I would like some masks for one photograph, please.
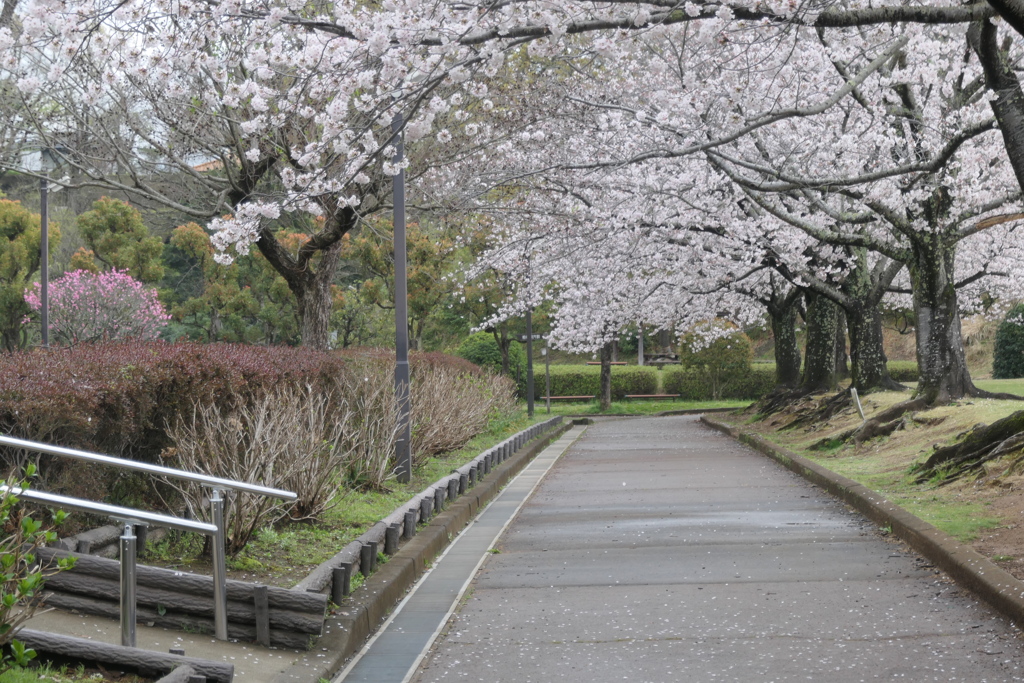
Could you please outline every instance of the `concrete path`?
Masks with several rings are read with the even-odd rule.
[[[432,569],[423,577],[380,630],[334,680],[346,683],[401,683],[410,677],[433,641],[448,620],[469,584],[496,541],[554,463],[584,431],[583,427],[575,426],[536,456],[452,543],[436,560]]]
[[[902,546],[881,537],[871,525],[795,475],[689,417],[600,420],[558,461],[499,541],[500,554],[487,555],[483,568],[413,681],[645,681],[972,681],[1024,681],[1024,646],[1016,629],[963,592]]]

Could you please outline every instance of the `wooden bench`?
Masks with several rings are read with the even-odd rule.
[[[680,397],[680,394],[659,394],[637,395],[628,395],[624,395],[626,399],[676,399]]]
[[[553,400],[565,400],[570,401],[574,400],[579,401],[588,400],[592,400],[597,397],[594,395],[582,395],[580,396],[559,396],[541,397],[543,398]]]

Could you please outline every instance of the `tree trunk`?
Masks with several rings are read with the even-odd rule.
[[[913,258],[909,265],[916,322],[916,340],[919,381],[916,395],[925,398],[929,404],[943,403],[976,393],[966,365],[954,278],[955,247],[946,243],[943,235],[936,233],[922,233],[912,241]]]
[[[611,378],[612,342],[608,342],[601,348],[600,397],[600,410],[603,412],[610,409],[611,397]]]
[[[330,288],[340,260],[341,241],[325,250],[315,272],[307,272],[307,277],[297,278],[287,280],[290,289],[296,298],[302,345],[308,347],[321,350],[327,350],[329,346],[328,339],[328,329],[333,301]]]
[[[851,377],[851,373],[848,361],[847,348],[847,316],[844,309],[840,308],[837,315],[837,330],[836,335],[835,358],[836,376],[837,380],[844,380]],[[851,343],[851,354],[852,352],[852,341]]]
[[[846,316],[850,337],[850,349],[852,385],[862,394],[874,389],[893,390],[906,389],[890,378],[887,366],[887,358],[883,349],[882,318],[878,305],[867,302],[857,302],[857,305],[846,310]]]
[[[261,253],[271,265],[285,280],[296,299],[302,345],[321,350],[328,349],[328,330],[333,301],[330,288],[340,262],[342,239],[357,223],[358,217],[351,208],[337,209],[331,201],[323,200],[326,217],[323,229],[301,245],[297,256],[283,246],[275,237],[272,230],[268,226],[261,227],[260,238],[256,243]],[[319,262],[314,260],[319,255]]]
[[[509,338],[507,324],[501,323],[497,328],[493,328],[492,332],[499,350],[501,361],[501,374],[507,376],[510,374],[510,345],[511,341]]]
[[[776,384],[781,387],[794,388],[800,384],[801,356],[796,335],[797,303],[800,297],[793,297],[786,305],[778,307],[769,307],[769,311],[774,339],[774,353],[776,364]]]
[[[986,85],[998,96],[990,102],[1004,141],[1004,146],[1019,185],[1024,191],[1024,97],[1019,80],[1009,60],[998,44],[998,27],[987,20],[972,23],[967,34],[969,44],[979,59],[985,73]],[[1004,8],[1012,3],[992,4],[1005,16]]]
[[[836,388],[835,363],[835,352],[839,306],[823,296],[809,291],[806,293],[807,303],[807,332],[804,373],[800,389],[806,393],[830,391]]]

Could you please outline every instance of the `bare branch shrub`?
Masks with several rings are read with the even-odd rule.
[[[398,433],[397,404],[394,387],[394,365],[383,362],[366,362],[351,368],[338,379],[335,386],[339,407],[344,405],[350,418],[338,447],[351,455],[345,465],[347,482],[351,486],[361,488],[381,488],[393,474],[394,466],[395,441]]]
[[[511,413],[516,407],[514,382],[509,378],[490,374],[470,375],[442,365],[435,365],[430,367],[417,369],[412,380],[412,449],[417,462],[434,455],[459,448],[476,435],[485,430],[490,418]]]
[[[242,493],[231,495],[225,518],[228,552],[239,552],[256,531],[284,518],[309,519],[318,517],[328,508],[342,484],[339,469],[349,458],[350,453],[343,437],[352,414],[343,406],[336,406],[330,397],[312,389],[284,386],[264,393],[247,405],[229,413],[215,404],[195,404],[191,415],[180,418],[167,429],[176,446],[164,453],[181,468],[221,477],[295,491],[300,499],[294,503]],[[171,480],[167,482],[180,491],[190,514],[196,519],[209,520],[210,514],[206,487]]]
[[[175,446],[163,455],[184,469],[294,491],[300,498],[294,505],[247,494],[232,495],[225,517],[229,553],[238,553],[256,531],[287,517],[294,520],[319,518],[338,497],[341,488],[382,488],[394,473],[395,440],[398,428],[393,361],[377,356],[349,364],[325,392],[322,388],[283,386],[262,393],[242,407],[230,411],[215,404],[195,404],[191,412],[167,428]],[[459,447],[485,429],[491,418],[515,410],[515,385],[507,378],[479,373],[468,373],[461,367],[436,363],[417,367],[412,380],[412,448],[416,461]],[[181,493],[193,518],[210,519],[206,488],[168,481]]]

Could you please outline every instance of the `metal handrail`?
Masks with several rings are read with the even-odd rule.
[[[120,522],[128,522],[146,525],[158,525],[185,531],[195,531],[212,537],[217,531],[216,525],[161,514],[117,506],[50,493],[0,484],[0,492],[9,493],[20,499],[57,507],[104,515]]]
[[[134,525],[157,524],[185,531],[195,531],[217,538],[221,531],[216,525],[150,512],[18,487],[0,484],[0,492],[12,494],[19,499],[57,507],[106,515],[121,523],[123,530],[119,539],[120,561],[120,624],[122,645],[136,647],[136,630],[137,538],[134,531]],[[215,614],[223,608],[215,602]],[[225,593],[225,587],[221,586],[221,594]],[[215,584],[215,598],[218,591]]]
[[[211,489],[210,498],[212,525],[205,525],[213,528],[212,556],[214,593],[214,622],[216,639],[228,640],[227,623],[226,569],[224,515],[225,500],[222,494],[225,490],[233,490],[282,499],[288,501],[297,500],[297,495],[293,492],[222,478],[88,452],[0,435],[0,445],[18,448],[30,451],[112,466],[201,484]],[[124,533],[121,538],[122,568],[122,606],[125,601],[124,595],[131,593],[132,617],[130,640],[124,623],[125,617],[122,607],[122,644],[135,646],[134,631],[134,574],[135,538],[130,524],[126,523]],[[128,552],[131,556],[131,586],[124,577],[125,557]],[[146,523],[138,514],[156,515],[135,510],[135,516],[124,518]],[[167,520],[189,521],[166,516]],[[35,495],[54,496],[33,491]],[[202,529],[188,529],[205,533]],[[171,524],[162,525],[180,528]],[[114,508],[122,511],[128,508]],[[93,508],[86,511],[100,511]],[[92,501],[79,501],[85,504]]]
[[[214,488],[234,490],[286,500],[297,500],[297,495],[293,492],[197,473],[180,470],[84,451],[24,440],[6,436],[0,436],[0,444],[46,454],[108,465],[124,469],[134,470],[171,478],[199,483]]]

